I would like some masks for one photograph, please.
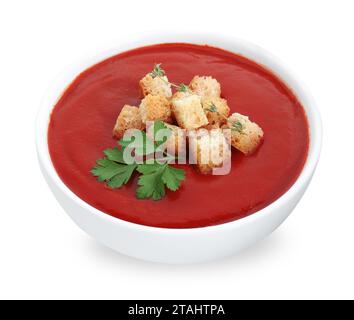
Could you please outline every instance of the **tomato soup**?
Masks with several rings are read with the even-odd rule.
[[[190,228],[210,226],[225,223],[245,217],[265,207],[276,200],[288,190],[299,176],[306,160],[309,142],[309,133],[307,119],[302,106],[290,89],[274,74],[251,60],[217,48],[187,44],[162,44],[132,50],[112,57],[93,66],[80,74],[66,90],[52,111],[48,134],[48,142],[51,159],[58,174],[64,183],[79,197],[92,206],[111,216],[131,222],[144,225],[167,228]],[[103,156],[102,151],[117,145],[117,141],[112,137],[112,128],[121,109],[125,104],[139,106],[141,100],[138,83],[145,74],[150,71],[155,63],[161,63],[170,80],[175,83],[188,83],[196,75],[210,75],[217,79],[221,85],[223,98],[227,99],[231,111],[247,115],[262,127],[264,134],[264,142],[257,152],[249,156],[245,156],[237,150],[232,150],[232,168],[230,173],[224,176],[202,175],[191,165],[179,166],[186,171],[186,178],[178,192],[170,192],[160,201],[140,200],[135,197],[137,177],[119,189],[111,189],[96,180],[90,172],[96,161]]]

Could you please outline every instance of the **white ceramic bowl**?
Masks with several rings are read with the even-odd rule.
[[[320,155],[322,132],[320,116],[313,100],[307,91],[297,78],[273,56],[260,47],[241,40],[219,36],[203,35],[169,35],[155,37],[120,46],[94,58],[83,60],[72,68],[67,69],[63,75],[52,85],[44,99],[37,119],[36,138],[38,155],[41,169],[51,189],[59,202],[76,224],[90,235],[105,245],[119,252],[136,258],[158,262],[169,263],[193,263],[216,259],[231,255],[245,248],[273,232],[290,214],[306,190],[315,170]],[[94,64],[111,56],[133,48],[152,44],[168,42],[179,42],[199,44],[207,44],[224,49],[245,56],[270,69],[291,88],[303,105],[309,122],[310,130],[310,146],[307,160],[301,174],[293,186],[280,198],[265,208],[245,218],[220,225],[190,229],[173,229],[149,227],[128,222],[110,216],[94,208],[79,198],[61,181],[54,168],[50,158],[47,142],[47,131],[51,110],[67,86],[84,70]]]

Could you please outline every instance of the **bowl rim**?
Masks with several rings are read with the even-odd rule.
[[[185,34],[176,33],[156,34],[141,37],[134,41],[118,41],[119,45],[113,47],[99,54],[89,55],[80,59],[69,68],[61,73],[51,84],[42,99],[36,120],[36,145],[38,157],[43,168],[55,184],[64,194],[78,205],[87,210],[92,214],[106,221],[126,228],[150,232],[181,234],[186,234],[225,230],[229,228],[236,228],[255,221],[270,214],[284,205],[303,189],[310,180],[314,172],[319,159],[322,143],[322,124],[320,115],[315,102],[307,88],[281,60],[261,47],[245,40],[233,37],[216,34],[195,34],[191,33]],[[240,219],[216,225],[191,228],[166,228],[143,225],[127,221],[110,215],[92,206],[80,198],[66,186],[57,173],[51,160],[47,140],[48,127],[51,113],[55,105],[65,90],[79,74],[88,68],[110,57],[136,48],[165,43],[185,43],[212,46],[247,57],[266,68],[276,75],[292,90],[296,97],[300,100],[305,111],[309,127],[309,148],[307,158],[301,173],[290,188],[276,200],[264,208],[250,215]],[[239,47],[237,53],[234,47]]]

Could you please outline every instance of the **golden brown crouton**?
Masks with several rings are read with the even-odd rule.
[[[171,86],[166,76],[158,77],[153,77],[149,74],[148,74],[143,78],[141,79],[139,83],[143,96],[147,96],[149,94],[156,95],[160,95],[169,98],[173,95],[172,94]]]
[[[173,95],[171,102],[172,104],[172,109],[177,122],[180,127],[189,130],[196,129],[208,124],[208,120],[203,110],[201,102],[201,97],[197,95],[186,92],[178,92]]]
[[[195,93],[199,95],[203,98],[210,97],[220,97],[221,93],[221,89],[220,84],[217,80],[209,76],[195,76],[192,80],[189,85],[190,89]]]
[[[160,120],[169,123],[172,121],[172,114],[169,100],[165,97],[160,95],[154,95],[148,94],[142,101],[139,108],[141,117],[144,124],[148,121],[153,121]]]
[[[253,153],[259,145],[262,139],[264,134],[262,129],[255,123],[250,121],[248,117],[237,113],[233,113],[228,119],[228,123],[224,126],[231,129],[231,142],[232,146],[239,150],[246,155]]]
[[[209,123],[208,127],[211,128],[219,128],[224,124],[226,123],[228,117],[230,112],[230,108],[228,107],[227,100],[223,99],[219,97],[207,97],[202,100],[202,105],[208,119]]]
[[[144,125],[142,122],[140,114],[139,109],[138,107],[128,105],[124,105],[116,121],[116,123],[113,130],[113,136],[118,139],[121,139],[124,135],[125,131],[129,129],[135,129],[142,130],[144,129]]]
[[[231,164],[231,158],[230,143],[224,135],[222,129],[214,129],[209,131],[205,129],[199,129],[199,130],[190,132],[189,135],[190,161],[196,163],[199,171],[204,174],[225,174],[229,173]],[[220,170],[218,172],[214,169]]]

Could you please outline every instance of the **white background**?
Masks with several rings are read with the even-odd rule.
[[[344,1],[182,1],[103,1],[53,1],[0,1],[0,166],[1,170],[0,197],[0,298],[98,298],[102,299],[179,298],[211,299],[284,298],[354,298],[354,243],[353,176],[354,156],[353,152],[354,112],[354,4],[352,0]],[[42,95],[55,76],[74,61],[87,54],[93,54],[111,47],[122,41],[157,31],[208,32],[232,35],[252,41],[266,48],[286,62],[310,88],[320,108],[324,125],[324,142],[322,156],[314,179],[303,199],[288,220],[268,238],[237,256],[211,263],[189,266],[167,266],[138,261],[118,254],[98,244],[74,225],[55,200],[42,177],[37,164],[34,140],[34,122]]]

